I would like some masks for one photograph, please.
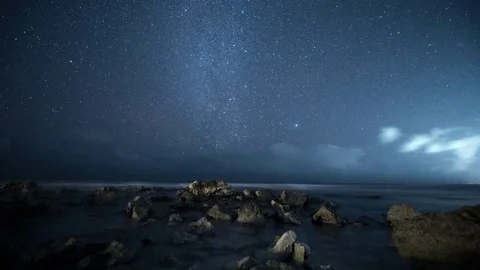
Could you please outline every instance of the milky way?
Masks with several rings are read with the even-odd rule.
[[[102,134],[102,138],[116,145],[185,153],[214,153],[244,149],[258,149],[282,142],[306,148],[321,144],[330,144],[349,147],[375,144],[379,128],[386,126],[400,126],[412,134],[429,128],[462,125],[467,119],[479,118],[480,86],[480,40],[478,4],[473,1],[235,1],[53,1],[9,1],[1,10],[2,36],[0,46],[2,127],[0,136],[7,139],[43,143],[81,134]]]

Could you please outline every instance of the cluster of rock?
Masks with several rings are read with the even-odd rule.
[[[335,270],[331,265],[312,265],[307,262],[308,258],[311,254],[311,249],[307,244],[297,241],[297,235],[292,229],[279,236],[277,236],[271,248],[268,249],[267,253],[262,253],[252,256],[248,256],[241,259],[226,266],[225,269],[241,269],[258,270],[275,269],[288,270],[311,269],[328,269]]]
[[[305,212],[310,221],[317,225],[326,225],[341,226],[348,224],[347,220],[337,214],[333,203],[317,201],[300,192],[284,191],[277,193],[265,189],[253,191],[247,189],[237,193],[228,183],[221,181],[195,181],[177,192],[174,198],[162,195],[163,189],[148,187],[131,187],[120,189],[109,187],[96,190],[79,202],[80,204],[99,205],[117,203],[121,196],[135,194],[125,207],[126,217],[146,224],[160,218],[168,218],[168,226],[176,226],[188,219],[183,217],[182,210],[193,210],[201,212],[203,216],[188,224],[187,229],[183,230],[173,227],[172,244],[181,245],[195,242],[204,237],[211,237],[217,235],[213,220],[220,222],[234,222],[251,225],[264,225],[269,218],[285,224],[300,225],[305,222]],[[390,226],[393,241],[400,255],[410,262],[421,269],[434,265],[431,269],[441,269],[440,264],[451,268],[474,265],[473,269],[480,264],[480,205],[463,207],[454,211],[442,213],[420,213],[407,204],[399,204],[391,207],[387,214],[387,221]],[[51,249],[52,251],[35,258],[28,258],[25,269],[50,269],[57,268],[103,269],[128,262],[134,257],[121,242],[115,241],[108,243],[86,243],[73,238],[65,244]],[[288,231],[278,238],[268,251],[271,256],[252,256],[246,257],[230,265],[228,269],[334,269],[329,266],[312,267],[307,261],[311,252],[308,245],[297,241],[297,237],[295,231]],[[14,182],[0,185],[0,219],[9,220],[34,214],[43,213],[53,205],[44,195],[42,188],[34,182]],[[356,221],[354,225],[362,225],[367,221]],[[71,192],[63,189],[62,193]],[[58,258],[62,258],[59,266]]]
[[[390,223],[392,230],[392,239],[400,255],[420,269],[479,269],[480,263],[480,205],[470,206],[466,206],[451,212],[435,213],[423,213],[417,212],[412,206],[405,204],[399,204],[391,207],[387,214],[387,219]]]

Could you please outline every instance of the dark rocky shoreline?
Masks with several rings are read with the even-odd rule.
[[[298,239],[296,232],[308,223],[321,227],[342,228],[352,226],[362,228],[373,227],[391,231],[393,241],[399,254],[415,269],[479,269],[478,259],[480,252],[480,205],[464,207],[449,213],[418,213],[410,206],[402,204],[392,206],[382,222],[366,217],[351,221],[337,214],[337,203],[309,196],[304,193],[285,190],[280,192],[269,190],[235,190],[227,183],[220,181],[195,181],[182,189],[176,190],[153,187],[125,187],[121,188],[107,187],[87,193],[72,189],[47,190],[33,182],[12,182],[0,186],[0,225],[5,233],[18,230],[33,217],[43,217],[47,223],[49,218],[60,219],[74,209],[89,209],[96,208],[115,209],[115,216],[122,217],[137,231],[160,230],[168,232],[168,239],[152,239],[146,236],[133,245],[130,235],[133,230],[106,228],[106,233],[97,237],[86,237],[74,235],[64,239],[56,239],[30,250],[27,243],[18,244],[2,243],[1,259],[4,265],[3,269],[257,269],[335,269],[333,265],[312,263],[315,252],[308,244],[308,239]],[[155,268],[140,265],[144,255],[155,250],[157,246],[187,249],[198,246],[198,250],[215,247],[219,254],[232,253],[231,261],[213,268],[204,264],[209,255],[198,256],[190,252],[187,256],[163,251],[150,256],[155,262]],[[252,239],[252,244],[239,246],[228,242],[224,227],[230,227],[240,231]],[[283,233],[269,239],[261,239],[270,226],[282,227]],[[236,253],[250,254],[242,257]],[[379,199],[377,195],[370,199]]]

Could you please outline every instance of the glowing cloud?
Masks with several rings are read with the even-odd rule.
[[[380,142],[380,143],[385,144],[391,143],[397,140],[401,135],[401,130],[398,128],[391,126],[387,127],[385,127],[380,130],[380,133],[378,137]]]

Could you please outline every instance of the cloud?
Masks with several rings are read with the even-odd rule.
[[[399,153],[411,153],[415,152],[431,156],[439,156],[438,163],[447,161],[449,163],[447,169],[452,172],[469,172],[473,170],[472,165],[479,160],[477,155],[480,148],[480,134],[473,133],[471,129],[459,128],[452,128],[444,129],[436,128],[427,133],[410,135],[410,136],[406,141],[402,143],[399,149]]]
[[[380,131],[380,133],[378,137],[380,142],[380,143],[385,144],[391,143],[397,140],[401,135],[401,130],[398,128],[391,126],[387,127],[383,127]]]

